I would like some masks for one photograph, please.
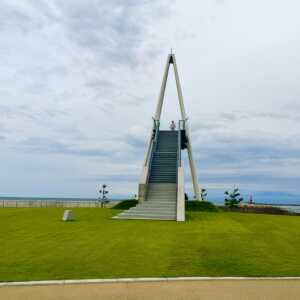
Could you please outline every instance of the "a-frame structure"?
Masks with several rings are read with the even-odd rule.
[[[192,179],[194,192],[196,199],[202,200],[200,191],[199,186],[198,179],[192,152],[192,148],[190,136],[187,121],[188,120],[185,109],[182,92],[175,56],[172,52],[168,57],[167,62],[165,67],[163,79],[158,100],[157,107],[154,119],[159,122],[160,120],[161,114],[164,98],[166,86],[169,70],[170,65],[173,65],[176,83],[176,85],[181,114],[182,121],[184,122],[184,129],[187,141],[186,142]]]
[[[195,198],[202,201],[196,170],[195,163],[193,157],[191,141],[188,124],[188,120],[185,109],[175,56],[173,53],[169,53],[167,60],[155,113],[153,120],[153,128],[150,136],[146,155],[141,176],[139,182],[139,204],[135,207],[118,215],[116,218],[125,219],[161,219],[183,221],[185,220],[185,205],[184,176],[183,167],[181,163],[181,150],[187,148]],[[169,71],[171,65],[173,66],[179,103],[181,114],[181,120],[179,120],[177,130],[160,130],[160,121]]]

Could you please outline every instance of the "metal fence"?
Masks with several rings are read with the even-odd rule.
[[[67,208],[83,207],[90,208],[101,208],[101,202],[99,201],[66,201],[60,200],[62,201],[44,200],[0,200],[0,208],[35,208],[33,207],[40,208],[56,207]],[[104,207],[111,207],[117,204],[120,201],[112,201],[108,203],[106,203]]]

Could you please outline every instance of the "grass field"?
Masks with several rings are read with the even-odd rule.
[[[138,277],[167,276],[300,276],[300,217],[289,216],[220,212],[188,212],[186,223],[177,223],[173,221],[112,220],[111,217],[120,211],[109,209],[95,209],[83,208],[73,209],[77,221],[64,223],[60,220],[64,209],[54,208],[13,208],[0,209],[0,281],[89,278]]]

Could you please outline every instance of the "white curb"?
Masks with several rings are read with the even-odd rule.
[[[89,284],[122,283],[127,283],[150,282],[158,282],[181,281],[212,281],[235,280],[299,280],[300,282],[300,277],[156,277],[150,278],[144,277],[146,278],[128,278],[106,279],[90,279],[68,280],[56,280],[34,281],[7,282],[0,282],[0,287],[13,286],[41,286],[56,285],[79,284]]]

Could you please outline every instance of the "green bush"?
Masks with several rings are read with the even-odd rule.
[[[243,200],[243,198],[239,196],[241,196],[238,188],[234,188],[233,191],[225,191],[225,193],[224,193],[226,196],[224,202],[226,207],[235,208],[239,206],[240,202],[244,201]]]
[[[218,209],[213,203],[206,201],[186,201],[186,210],[189,211],[205,211],[214,212],[218,211]]]
[[[119,202],[119,203],[112,207],[112,209],[117,209],[126,210],[137,205],[138,203],[138,201],[136,200],[126,200]]]

